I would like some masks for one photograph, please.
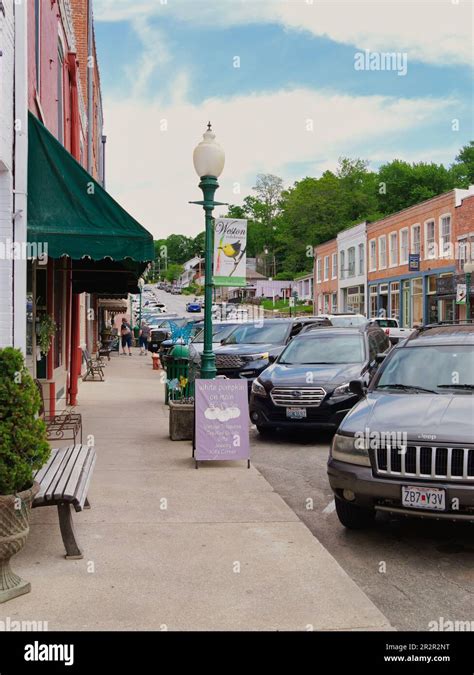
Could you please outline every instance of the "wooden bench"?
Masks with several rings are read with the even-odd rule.
[[[100,361],[92,358],[87,349],[83,349],[83,354],[86,364],[87,369],[85,374],[82,378],[84,382],[90,379],[96,382],[96,376],[98,376],[100,381],[104,381],[104,370],[103,372],[104,364]]]
[[[82,443],[82,415],[71,410],[67,410],[54,415],[45,415],[45,405],[42,386],[38,379],[34,380],[40,396],[40,405],[39,416],[45,422],[48,440],[73,440],[75,444],[79,434],[81,443]]]
[[[96,460],[96,452],[93,446],[79,444],[52,450],[48,462],[35,474],[34,479],[41,486],[32,504],[33,508],[49,506],[57,506],[58,510],[60,530],[65,548],[67,559],[83,559],[83,554],[75,535],[71,509],[71,505],[78,512],[90,507],[87,497],[89,486]]]

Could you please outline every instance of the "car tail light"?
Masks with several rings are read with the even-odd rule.
[[[390,329],[388,328],[385,329],[385,334],[388,335],[390,334]]]

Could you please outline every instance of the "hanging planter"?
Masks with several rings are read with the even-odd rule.
[[[49,353],[52,340],[56,332],[56,324],[53,318],[48,314],[43,314],[40,319],[37,325],[37,338],[36,340],[42,354],[45,356]]]

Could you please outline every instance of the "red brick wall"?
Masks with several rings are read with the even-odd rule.
[[[390,248],[389,234],[395,230],[398,234],[398,262],[400,258],[400,230],[409,227],[409,252],[412,252],[411,245],[411,226],[415,224],[421,224],[420,241],[420,271],[446,267],[454,264],[454,257],[450,258],[439,256],[435,259],[425,259],[424,225],[426,220],[435,219],[435,240],[439,242],[440,215],[451,214],[451,242],[455,241],[454,229],[455,211],[455,203],[454,190],[450,192],[413,206],[373,223],[367,225],[367,268],[369,281],[408,273],[408,264],[398,265],[391,268],[389,256]],[[387,265],[385,269],[379,269],[379,238],[382,234],[386,236]],[[376,238],[377,268],[375,272],[370,272],[370,240]]]

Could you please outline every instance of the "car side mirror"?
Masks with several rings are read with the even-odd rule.
[[[269,363],[274,363],[276,361],[277,357],[276,355],[269,355],[268,359]]]
[[[354,380],[349,381],[349,390],[355,395],[361,398],[365,396],[366,392],[365,384],[362,380],[358,379]]]
[[[379,364],[383,362],[386,357],[386,354],[384,353],[378,353],[375,358],[376,363]]]

